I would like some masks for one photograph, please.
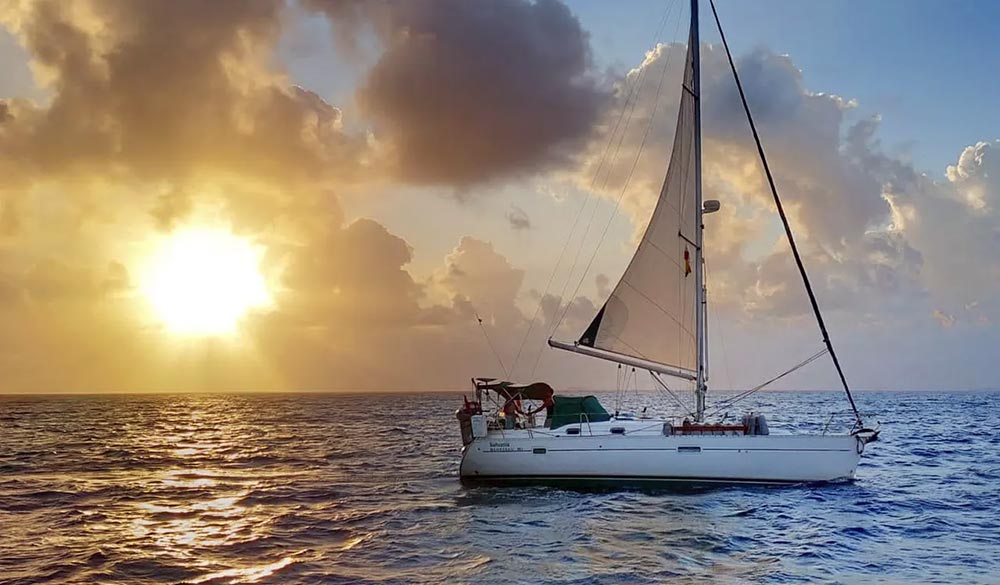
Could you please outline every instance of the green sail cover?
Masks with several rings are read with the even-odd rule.
[[[550,428],[555,429],[570,424],[576,424],[582,422],[601,422],[610,420],[611,417],[595,396],[563,396],[555,395],[553,399],[554,405]]]

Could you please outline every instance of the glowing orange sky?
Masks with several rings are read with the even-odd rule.
[[[524,1],[341,3],[320,1],[40,1],[0,5],[0,63],[14,71],[0,91],[0,207],[0,392],[87,391],[421,389],[459,388],[473,375],[502,375],[474,317],[479,313],[507,368],[527,338],[513,378],[546,377],[558,386],[611,386],[615,369],[571,356],[537,355],[555,326],[557,297],[578,291],[556,336],[572,340],[593,316],[626,263],[662,181],[676,109],[681,44],[656,45],[612,70],[570,5]],[[998,384],[988,351],[999,341],[994,323],[1000,316],[998,142],[971,143],[936,180],[880,146],[879,118],[853,116],[857,103],[829,88],[808,88],[793,57],[762,48],[739,56],[766,145],[854,384],[864,387],[972,387]],[[707,227],[715,387],[750,385],[811,353],[818,340],[774,218],[718,46],[705,45],[705,189],[724,203]],[[328,71],[343,78],[336,96],[322,95],[289,73],[321,43],[334,47]],[[167,268],[157,256],[194,229],[221,238],[183,262],[199,270]],[[528,336],[527,330],[576,213],[585,210]],[[832,372],[820,367],[789,381],[791,386],[828,387]],[[658,41],[683,40],[684,10],[675,10]],[[609,219],[641,143],[644,149],[616,217]],[[609,230],[590,272],[581,271],[606,224]],[[241,250],[253,250],[253,270],[227,270],[243,261]],[[609,136],[625,106],[632,114],[620,134]],[[610,137],[619,145],[612,159],[599,162]],[[231,249],[221,265],[208,262],[212,250]],[[570,258],[582,247],[581,261],[569,275]],[[662,94],[648,81],[665,78]],[[635,106],[625,102],[636,83]]]

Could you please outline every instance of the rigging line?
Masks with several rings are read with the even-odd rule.
[[[622,385],[622,364],[618,363],[616,370],[616,402],[615,406],[616,414],[620,409],[621,402],[620,398]]]
[[[804,265],[796,245],[790,225],[778,194],[772,174],[768,165],[762,143],[753,120],[752,114],[731,53],[716,9],[714,0],[710,0],[710,4],[735,81],[757,148],[775,204],[781,220],[798,269],[804,284],[825,345],[830,355],[855,416],[857,424],[863,424],[861,415],[857,408],[844,373],[831,341],[815,295],[813,291]]]
[[[692,414],[689,408],[680,397],[676,395],[662,379],[658,374],[652,371],[648,371],[651,377],[657,383],[653,386],[660,394],[664,394],[664,391],[679,405],[685,414]]]
[[[670,318],[681,327],[678,328],[693,337],[694,333],[690,332],[680,320],[671,313],[661,306],[631,283],[624,279],[620,282],[627,284],[630,288],[662,313]]]
[[[624,196],[633,173],[642,152],[656,113],[662,88],[664,76],[670,62],[671,55],[668,51],[657,87],[653,109],[639,148],[623,189],[618,198],[601,236],[577,285],[571,298],[575,298],[586,276],[589,271],[604,240]],[[550,339],[557,331],[569,310],[571,303],[566,303],[566,306],[550,333]],[[568,284],[574,270],[579,254],[582,249],[582,243],[570,271],[567,275],[567,279],[560,297],[560,302],[565,296],[565,288]],[[533,377],[544,352],[539,351],[531,373]],[[676,37],[681,21],[680,14],[678,10],[678,17],[672,39]],[[613,160],[617,159],[617,152]]]
[[[632,380],[635,376],[635,368],[629,368],[625,372],[625,385],[622,387],[621,402],[623,406],[628,399],[628,389],[632,384]]]
[[[531,320],[519,346],[512,364],[512,371],[516,368],[517,364],[540,312],[543,302],[551,287],[552,283],[567,249],[585,208],[591,197],[591,193],[589,191],[577,212],[576,217],[549,277],[542,295],[540,296]]]
[[[690,410],[688,406],[668,387],[656,373],[649,371],[650,375],[658,385],[658,388],[662,388],[661,393],[664,389],[670,397],[674,400],[681,409],[685,416],[693,416],[694,412]]]
[[[559,306],[562,306],[562,302],[566,297],[566,293],[571,282],[585,244],[595,220],[599,202],[599,198],[593,207],[581,241],[566,276],[559,298]],[[638,102],[638,93],[636,93],[631,105],[625,126],[619,136],[612,158],[599,189],[602,190],[606,189],[626,135],[635,109]],[[551,330],[549,336],[553,336],[558,329],[566,315],[587,273],[586,270],[581,276],[578,284],[573,294],[566,303],[566,307],[555,325]],[[642,68],[639,73],[639,77],[647,77],[648,68]],[[659,91],[658,91],[653,113],[650,117],[649,126],[655,116],[655,108],[658,101]],[[591,185],[592,191],[596,185]],[[660,84],[662,86],[662,72]],[[637,160],[641,151],[636,156]],[[665,61],[669,61],[669,55]],[[665,62],[664,71],[666,66]]]
[[[828,350],[824,348],[804,360],[798,364],[778,375],[762,383],[757,386],[735,396],[717,403],[716,408],[710,415],[715,415],[773,383],[811,363],[826,354]]]
[[[620,394],[619,401],[623,408],[627,398],[628,394],[628,390],[631,383],[635,376],[635,368],[633,367],[631,368],[626,368],[625,373],[625,377],[622,389]]]
[[[519,347],[511,367],[511,372],[513,373],[539,314],[545,297],[548,293],[571,241],[584,210],[589,202],[601,171],[603,167],[615,136],[620,128],[627,111],[630,118],[632,111],[628,107],[629,101],[638,95],[643,75],[641,71],[626,93],[626,101],[621,110],[607,141],[584,200],[577,212],[574,221],[550,274],[543,293],[540,297],[531,320]],[[653,42],[660,35],[667,22],[675,3],[668,4],[653,36]],[[634,110],[634,100],[632,110]]]
[[[503,363],[501,358],[490,339],[482,319],[476,311],[474,311],[475,317],[491,351],[498,362],[504,374],[505,379],[509,379],[509,374]]]
[[[631,396],[636,400],[638,397],[638,384],[639,386],[638,374],[635,367],[631,368],[631,380],[629,386],[626,387],[623,396],[623,404],[627,404],[630,397],[629,390],[632,390]]]
[[[575,298],[586,276],[589,272],[614,219],[630,183],[656,117],[663,84],[671,55],[669,52],[664,60],[664,64],[661,70],[654,99],[654,104],[635,157],[618,198],[601,235],[573,293],[570,298]],[[556,330],[568,312],[569,303],[556,324]],[[681,20],[678,19],[678,27]]]
[[[668,51],[664,59],[664,63],[660,73],[652,109],[637,152],[618,198],[598,241],[578,282],[570,299],[576,298],[579,291],[590,270],[624,198],[638,164],[650,131],[656,118],[666,72],[671,61],[672,53]],[[682,18],[679,10],[672,39],[676,39]],[[569,310],[568,303],[555,326],[557,330]],[[602,185],[602,189],[606,188],[610,177],[610,169]],[[573,270],[575,270],[576,263],[582,250],[581,246],[574,261]],[[624,136],[624,131],[619,140],[618,149],[620,149]],[[566,285],[568,285],[572,275],[572,271],[567,277]],[[596,205],[591,218],[591,223],[596,215]],[[654,217],[650,217],[648,226],[652,224]],[[613,160],[617,160],[617,149]],[[565,296],[565,286],[562,294]],[[588,234],[591,226],[588,225]]]
[[[637,388],[637,384],[638,384],[636,368],[635,367],[631,367],[629,372],[630,376],[626,383],[623,393],[623,401],[628,398],[628,393],[630,386]]]
[[[624,403],[631,373],[627,368],[624,372],[623,382],[616,395],[616,415],[620,412]]]

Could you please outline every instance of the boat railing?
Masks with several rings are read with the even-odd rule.
[[[536,432],[545,436],[552,436],[554,433],[538,430],[539,428],[546,429],[549,428],[544,426],[540,427],[536,424],[536,421],[533,416],[523,418],[523,425],[516,430],[526,430],[529,438],[533,438]],[[507,429],[500,416],[496,415],[488,419],[488,429],[498,431],[502,437],[506,436],[504,431],[513,429]],[[593,430],[589,416],[585,413],[580,413],[578,419],[577,427],[579,430],[579,434],[583,434],[584,423],[586,425],[588,436],[594,436]],[[572,422],[569,426],[572,428]]]

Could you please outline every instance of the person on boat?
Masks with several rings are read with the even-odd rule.
[[[538,382],[526,385],[516,385],[504,382],[496,392],[507,399],[501,409],[505,429],[523,428],[534,426],[534,416],[542,410],[546,409],[546,426],[553,414],[554,398],[553,400],[554,391],[547,383]],[[522,400],[537,401],[543,403],[536,408],[526,412],[523,408]]]
[[[521,421],[528,421],[524,424],[534,427],[534,416],[543,410],[547,411],[544,426],[548,428],[551,424],[551,419],[554,412],[554,401],[552,393],[546,393],[541,398],[542,404],[532,410],[525,412],[522,408],[522,403],[520,397],[515,400],[516,414],[522,416]],[[524,428],[523,425],[519,425],[518,428]]]
[[[510,398],[505,403],[503,407],[503,412],[505,423],[505,429],[514,429],[516,425],[517,414],[520,410],[520,400],[515,398]]]

